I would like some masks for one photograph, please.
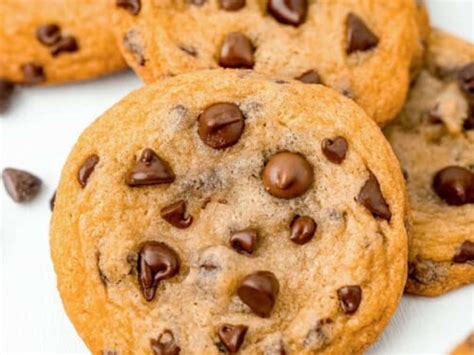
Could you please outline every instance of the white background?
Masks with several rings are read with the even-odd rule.
[[[6,167],[14,167],[31,171],[43,179],[44,183],[40,196],[31,204],[19,205],[12,202],[0,187],[0,232],[1,254],[0,290],[1,310],[1,338],[0,353],[88,353],[86,348],[65,315],[55,285],[55,277],[49,255],[48,233],[50,213],[49,200],[55,189],[62,166],[68,153],[81,131],[98,116],[131,90],[141,85],[138,79],[129,71],[115,76],[89,82],[48,88],[35,88],[17,92],[10,111],[0,118],[0,170]],[[370,350],[369,354],[445,354],[474,327],[474,284],[435,299],[405,296],[397,313],[381,338]],[[433,23],[474,42],[474,0],[428,1]]]

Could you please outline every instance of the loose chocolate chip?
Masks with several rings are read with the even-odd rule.
[[[234,32],[227,35],[224,40],[220,51],[219,60],[219,66],[226,68],[253,68],[254,64],[254,49],[251,40],[243,34],[238,32]]]
[[[136,30],[129,30],[125,35],[123,39],[123,47],[132,54],[137,64],[141,66],[144,66],[146,62],[143,52],[142,46],[140,40],[140,36]]]
[[[338,298],[340,302],[340,306],[344,313],[348,314],[352,314],[356,312],[361,302],[362,295],[362,291],[359,285],[355,285],[353,286],[347,286],[339,288],[337,291]]]
[[[51,211],[55,210],[54,209],[56,197],[56,191],[55,191],[51,198],[49,202],[50,208]]]
[[[160,335],[157,339],[151,339],[150,343],[152,351],[153,351],[154,355],[178,355],[181,351],[180,347],[176,343],[173,333],[170,330],[166,329]]]
[[[297,26],[301,25],[305,20],[307,15],[308,5],[307,0],[269,0],[267,7],[268,13],[274,17],[277,21],[281,23],[290,25]]]
[[[61,38],[61,31],[58,25],[54,24],[48,24],[37,27],[36,36],[39,42],[40,42],[46,46],[51,46],[57,43]]]
[[[248,327],[243,325],[222,324],[219,328],[217,334],[221,342],[226,349],[230,353],[236,353],[240,348],[243,342],[248,329]]]
[[[32,174],[28,172],[21,170],[11,168],[7,168],[3,170],[2,176],[5,188],[7,192],[14,201],[20,203],[26,202],[31,200],[35,198],[38,194],[41,188],[42,182],[39,178]]]
[[[6,79],[0,78],[0,113],[6,112],[9,106],[10,100],[11,97],[14,91],[15,87],[14,83]]]
[[[293,220],[290,225],[291,230],[290,233],[290,240],[297,244],[301,245],[305,244],[310,241],[313,237],[317,229],[317,225],[313,218],[306,216],[296,216]]]
[[[153,299],[160,281],[171,278],[179,272],[180,264],[180,260],[178,254],[170,247],[163,242],[149,241],[143,244],[139,253],[138,266],[138,273],[144,297],[148,301],[154,300]]]
[[[466,95],[471,96],[469,97],[474,97],[474,62],[472,62],[462,67],[458,74],[458,82],[460,87]]]
[[[220,7],[225,10],[228,11],[236,11],[242,8],[246,5],[246,0],[219,0]]]
[[[295,78],[297,80],[307,84],[320,84],[321,82],[319,74],[314,70],[310,70],[305,72],[299,76]]]
[[[126,10],[130,13],[135,16],[138,15],[141,9],[141,0],[116,0],[116,6],[122,8]]]
[[[40,65],[33,63],[28,63],[21,66],[21,68],[24,79],[24,84],[29,85],[35,85],[40,83],[46,80],[46,78],[43,67]]]
[[[192,224],[193,218],[191,215],[186,216],[186,204],[184,200],[180,200],[168,206],[161,209],[160,213],[162,218],[172,225],[178,228],[183,229],[188,228]]]
[[[50,52],[53,57],[55,57],[62,53],[69,53],[76,52],[79,48],[79,47],[76,40],[73,36],[65,36],[67,37],[62,37],[57,43],[52,46]]]
[[[310,188],[314,180],[314,176],[313,169],[309,162],[301,155],[297,153],[287,152],[281,152],[272,156],[265,166],[263,173],[263,183],[267,192],[276,197],[280,198],[289,199],[301,196]]]
[[[470,241],[464,241],[457,249],[455,254],[452,259],[454,263],[465,263],[469,261],[474,261],[474,243]]]
[[[470,203],[474,203],[474,173],[467,169],[459,166],[449,166],[437,172],[433,180],[433,184],[432,185],[434,190],[440,198],[450,205],[458,206]]]
[[[348,55],[356,51],[367,51],[377,46],[379,42],[378,37],[369,29],[361,18],[353,13],[349,13],[347,19],[347,42],[346,51]]]
[[[82,188],[84,188],[87,184],[88,180],[93,172],[95,168],[95,167],[99,161],[99,157],[97,155],[93,154],[94,155],[89,156],[83,163],[78,171],[77,177],[78,181]]]
[[[389,207],[385,200],[380,188],[379,182],[373,173],[369,171],[369,177],[361,189],[357,198],[357,201],[365,207],[371,212],[374,217],[378,217],[386,220],[390,222],[391,218],[391,212]]]
[[[258,234],[257,230],[253,229],[246,229],[233,233],[230,239],[230,243],[232,248],[236,251],[243,254],[249,254],[249,255],[253,253],[257,244]]]
[[[237,293],[242,302],[249,306],[251,310],[259,316],[264,318],[269,317],[274,306],[279,292],[279,284],[277,279],[273,273],[268,271],[258,271],[246,276],[240,284],[237,290]]]
[[[348,144],[347,140],[343,137],[339,137],[332,139],[327,138],[322,141],[322,151],[326,158],[333,163],[337,164],[341,164],[345,158],[348,148]]]
[[[126,181],[129,186],[132,187],[170,183],[175,180],[175,176],[171,168],[168,163],[160,158],[152,149],[146,148],[142,153],[139,160],[127,175]]]
[[[238,106],[232,103],[218,103],[207,107],[198,119],[199,126],[198,131],[200,137],[205,144],[215,149],[222,149],[236,144],[243,132],[245,125],[243,113],[241,111]]]

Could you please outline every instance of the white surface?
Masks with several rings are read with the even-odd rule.
[[[48,88],[23,90],[16,96],[11,111],[0,119],[0,169],[10,166],[34,172],[43,179],[44,185],[41,195],[32,204],[18,205],[12,202],[0,187],[0,232],[1,254],[0,290],[1,306],[1,340],[0,353],[88,353],[86,348],[65,315],[55,285],[55,279],[49,255],[48,234],[50,213],[49,200],[55,189],[62,166],[72,145],[82,130],[99,115],[131,90],[141,85],[131,72],[86,83]],[[432,299],[405,296],[397,313],[381,338],[370,350],[369,354],[445,354],[474,327],[474,284],[438,298]],[[474,41],[474,0],[446,0],[442,1],[429,1],[433,23]]]

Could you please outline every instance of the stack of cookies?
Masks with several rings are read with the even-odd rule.
[[[88,78],[123,68],[124,60],[148,84],[120,101],[85,130],[74,147],[64,167],[57,193],[51,227],[51,250],[61,296],[69,317],[93,354],[107,354],[343,354],[362,353],[378,337],[394,313],[404,291],[432,297],[474,281],[474,45],[430,27],[426,10],[420,1],[408,0],[309,0],[138,0],[40,2],[3,0],[0,11],[21,11],[23,15],[7,18],[0,33],[0,69],[3,85],[49,83]],[[2,175],[11,197],[38,191],[28,173],[10,170]],[[474,352],[474,343],[467,341],[462,347]],[[33,34],[37,37],[34,45],[25,47]]]

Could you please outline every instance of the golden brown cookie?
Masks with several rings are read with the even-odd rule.
[[[474,355],[474,332],[473,332],[460,344],[451,352],[451,355]]]

